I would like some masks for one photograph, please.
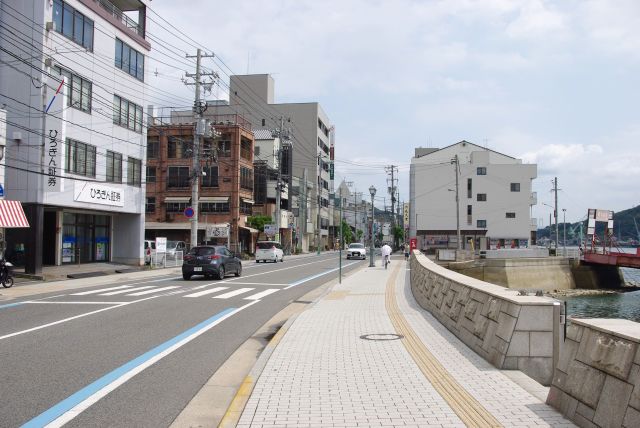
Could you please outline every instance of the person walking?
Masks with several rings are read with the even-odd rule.
[[[410,252],[410,248],[409,244],[405,244],[404,247],[404,252],[405,260],[406,262],[409,258]]]
[[[392,251],[391,247],[387,244],[386,243],[382,246],[381,251],[381,253],[385,269],[387,268],[387,264],[390,263],[390,256]]]

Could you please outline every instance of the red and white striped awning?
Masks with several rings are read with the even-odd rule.
[[[30,226],[24,212],[20,201],[4,200],[0,200],[0,227],[7,228],[28,228]]]

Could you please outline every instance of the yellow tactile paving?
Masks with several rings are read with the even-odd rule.
[[[404,336],[403,343],[409,353],[425,376],[463,422],[469,427],[501,427],[501,423],[489,412],[455,380],[423,344],[401,313],[397,304],[395,294],[395,286],[397,277],[402,264],[397,264],[386,285],[385,303],[387,311],[397,333]]]

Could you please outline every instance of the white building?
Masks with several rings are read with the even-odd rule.
[[[144,189],[142,185],[142,168],[146,161],[146,125],[143,116],[148,90],[145,83],[146,59],[151,47],[145,36],[147,0],[4,0],[0,5],[2,18],[0,99],[7,107],[7,199],[22,200],[31,228],[8,234],[7,256],[25,265],[27,272],[38,273],[43,265],[108,261],[141,265],[144,230]]]
[[[318,102],[288,103],[276,103],[274,93],[275,82],[269,74],[258,74],[254,75],[232,75],[230,81],[229,105],[224,105],[217,101],[212,102],[203,116],[218,117],[225,114],[240,115],[248,120],[254,128],[278,128],[281,115],[285,120],[284,128],[290,128],[293,145],[293,176],[302,179],[306,168],[309,180],[318,177],[313,190],[309,197],[310,212],[307,221],[302,221],[297,234],[300,238],[300,246],[305,252],[311,247],[315,247],[319,235],[321,249],[330,246],[337,229],[333,227],[333,206],[331,202],[334,186],[332,171],[333,165],[334,129],[327,115]],[[172,121],[179,121],[192,112],[172,112]]]
[[[537,177],[537,164],[523,164],[521,160],[465,141],[462,141],[441,149],[427,148],[416,148],[410,169],[410,237],[418,237],[418,249],[450,247],[457,248],[456,193],[456,155],[459,163],[458,185],[459,203],[459,222],[462,240],[462,248],[471,248],[469,241],[473,241],[474,248],[521,247],[535,242],[536,222],[531,219],[531,206],[536,204],[536,197],[532,190],[532,181]]]

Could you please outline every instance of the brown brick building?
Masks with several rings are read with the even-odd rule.
[[[205,242],[207,225],[230,225],[229,246],[232,251],[253,253],[257,232],[246,225],[246,218],[252,214],[254,179],[253,163],[254,157],[254,139],[250,123],[235,115],[225,115],[214,119],[215,130],[222,136],[215,138],[204,138],[200,148],[202,173],[199,178],[199,213],[198,244]],[[147,138],[146,193],[146,216],[145,235],[148,240],[162,235],[170,240],[181,240],[190,245],[190,220],[184,216],[184,210],[190,206],[191,192],[194,123],[152,126],[148,128]],[[215,238],[208,241],[227,245],[227,238]],[[217,163],[214,155],[217,151]]]

